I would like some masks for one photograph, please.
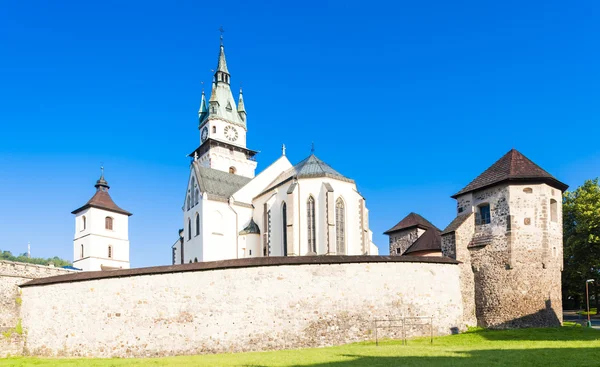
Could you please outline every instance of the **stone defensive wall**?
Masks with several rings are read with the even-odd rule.
[[[19,285],[35,279],[70,273],[71,271],[60,268],[24,263],[0,260],[0,358],[9,355],[18,355],[22,353],[24,339],[23,335],[22,324],[20,317],[20,308],[22,301]]]
[[[26,337],[24,350],[26,354],[42,356],[141,357],[319,347],[374,339],[374,321],[380,319],[400,319],[404,316],[433,316],[432,328],[419,326],[410,328],[408,336],[449,334],[463,328],[462,317],[463,313],[458,262],[450,258],[370,256],[304,256],[255,258],[99,272],[83,272],[33,280],[21,286],[22,298],[21,311],[22,327]],[[379,329],[379,337],[400,337],[401,329]]]

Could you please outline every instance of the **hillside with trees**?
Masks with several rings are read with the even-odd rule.
[[[52,258],[31,258],[27,256],[27,252],[16,256],[9,251],[0,251],[0,260],[4,260],[11,261],[27,263],[42,265],[47,265],[50,263],[54,264],[55,267],[59,267],[68,266],[72,265],[71,262],[60,258],[56,256]]]

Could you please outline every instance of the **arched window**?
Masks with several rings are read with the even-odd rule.
[[[558,220],[558,214],[557,201],[553,199],[550,199],[550,211],[551,221],[553,222],[557,222]]]
[[[109,245],[108,248],[108,258],[112,258],[113,254],[113,253],[112,249],[113,250],[111,245]]]
[[[86,218],[84,215],[82,218],[82,230],[85,230],[86,228]]]
[[[79,257],[83,258],[84,256],[84,246],[85,245],[81,244],[80,254],[81,256]]]
[[[345,240],[345,210],[344,203],[341,197],[337,199],[335,208],[336,222],[336,252],[339,256],[341,254],[346,255]]]
[[[200,233],[200,218],[198,213],[196,213],[195,218],[195,223],[196,227],[195,230],[195,234],[197,237]]]
[[[188,218],[188,240],[191,240],[192,234],[192,223],[190,218]]]
[[[111,217],[106,217],[105,220],[105,229],[109,230],[113,230],[113,218]]]
[[[190,203],[190,195],[188,195],[187,198],[187,210],[189,210],[191,208]]]
[[[315,206],[315,200],[311,195],[308,199],[307,203],[308,237],[308,246],[309,252],[316,253],[316,229]]]
[[[282,242],[283,250],[282,252],[283,256],[287,256],[287,207],[285,201],[282,206],[282,237],[283,241]]]
[[[195,204],[198,204],[199,202],[199,191],[196,187],[195,192]]]
[[[212,129],[212,133],[216,133],[216,126],[213,126]],[[216,112],[216,110],[213,111]]]
[[[231,166],[229,169],[229,173],[232,174],[236,174],[236,170],[237,171],[235,167]]]

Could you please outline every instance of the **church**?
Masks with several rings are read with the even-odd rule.
[[[255,257],[321,255],[378,255],[378,250],[372,241],[365,198],[359,193],[355,182],[337,171],[315,155],[313,150],[310,155],[297,164],[292,164],[286,156],[285,146],[282,146],[281,156],[257,175],[256,151],[245,146],[248,131],[247,114],[241,88],[236,104],[231,88],[231,77],[227,65],[222,37],[217,66],[213,79],[211,94],[208,103],[203,90],[198,115],[200,138],[200,144],[191,154],[190,172],[183,203],[183,229],[179,231],[179,238],[172,247],[172,264]]]

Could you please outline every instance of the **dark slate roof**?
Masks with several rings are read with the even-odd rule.
[[[454,232],[469,218],[471,213],[467,213],[465,214],[459,215],[442,231],[442,235]]]
[[[267,188],[257,196],[259,196],[267,192],[276,187],[280,184],[295,177],[296,178],[309,178],[326,177],[348,182],[354,183],[354,181],[342,175],[326,163],[318,158],[313,153],[311,155],[294,166],[281,174],[267,186]]]
[[[209,198],[215,198],[228,199],[236,192],[252,180],[250,178],[214,169],[201,166],[197,161],[193,162],[193,163],[199,188],[201,192],[206,192],[209,194]]]
[[[92,198],[83,206],[73,211],[72,214],[76,214],[88,208],[92,207],[101,209],[122,214],[130,216],[133,214],[117,206],[112,199],[108,193],[107,189],[102,188],[98,188],[96,192]]]
[[[258,226],[254,221],[251,217],[251,219],[249,223],[243,230],[239,232],[240,235],[253,234],[260,234],[260,230]]]
[[[561,190],[565,191],[569,186],[559,181],[551,175],[515,149],[512,149],[471,182],[464,188],[451,197],[456,198],[460,195],[508,181],[515,182],[542,182]]]
[[[430,228],[423,233],[404,253],[403,255],[406,255],[423,251],[441,251],[441,238],[440,231],[434,228]]]
[[[433,228],[439,231],[439,229],[423,217],[416,213],[412,212],[399,222],[393,227],[385,232],[383,234],[387,234],[401,230],[408,229],[414,227],[418,227],[424,229]]]

